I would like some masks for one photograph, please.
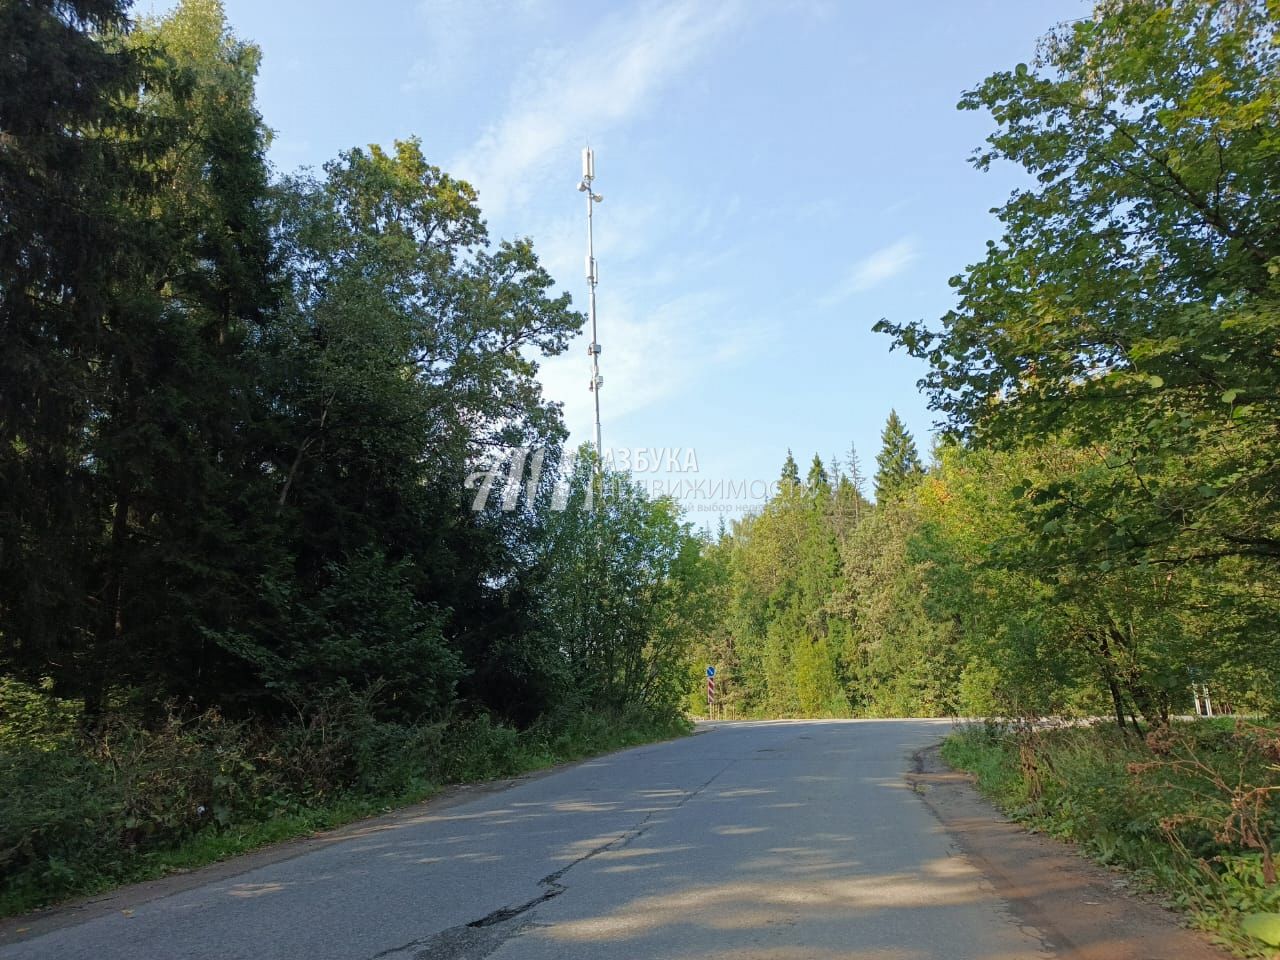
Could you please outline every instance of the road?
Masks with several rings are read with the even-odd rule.
[[[812,722],[713,724],[692,737],[599,758],[452,805],[430,805],[307,852],[108,913],[79,919],[0,949],[3,960],[231,960],[577,960],[768,958],[772,960],[1030,960],[1055,956],[1036,931],[1018,921],[904,780],[911,752],[945,735],[947,724],[928,721]]]

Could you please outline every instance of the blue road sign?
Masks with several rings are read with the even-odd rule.
[[[714,677],[716,673],[716,668],[713,666],[708,666],[706,669],[706,674],[708,678]]]

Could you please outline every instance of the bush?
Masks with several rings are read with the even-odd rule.
[[[279,779],[278,787],[290,796],[313,801],[349,794],[397,795],[415,787],[423,788],[441,778],[444,723],[400,724],[379,719],[378,703],[381,691],[377,684],[358,692],[343,683],[307,704],[295,704],[295,718],[273,730],[263,751],[263,761]]]
[[[53,749],[74,733],[79,712],[79,705],[73,701],[57,698],[52,695],[52,681],[46,681],[37,687],[25,684],[11,677],[0,676],[0,750],[21,747],[32,747],[38,749]]]
[[[520,734],[513,728],[496,723],[486,713],[450,725],[444,744],[442,771],[445,779],[451,782],[468,782],[510,776],[523,769],[520,762],[523,752]]]
[[[1276,882],[1274,857],[1280,850],[1280,765],[1280,740],[1273,729],[1242,723],[1229,727],[1213,720],[1156,728],[1143,741],[1107,725],[1050,729],[989,723],[960,728],[944,743],[943,755],[952,765],[975,773],[980,787],[1010,814],[1052,835],[1077,843],[1098,861],[1134,869],[1141,879],[1193,911],[1201,925],[1216,931],[1248,950],[1255,947],[1239,932],[1242,915],[1280,910],[1280,883]]]
[[[562,761],[689,732],[684,718],[638,710],[604,713],[581,710],[547,716],[521,732],[480,713],[444,723],[395,724],[379,718],[377,685],[356,692],[341,683],[313,703],[295,705],[293,718],[267,723],[232,722],[215,710],[193,713],[170,708],[157,723],[115,715],[90,737],[75,725],[79,705],[50,699],[46,691],[6,679],[0,687],[0,911],[8,913],[125,881],[160,875],[177,862],[192,865],[235,853],[255,844],[325,826],[428,795],[435,784],[507,777]]]
[[[87,879],[119,866],[120,850],[116,841],[123,827],[122,804],[113,791],[105,770],[87,755],[73,750],[8,746],[0,752],[0,876],[5,877],[5,899],[20,902],[63,897],[80,889]]]

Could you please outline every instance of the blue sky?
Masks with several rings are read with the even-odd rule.
[[[992,127],[989,116],[954,109],[960,94],[989,73],[1032,58],[1037,38],[1055,23],[1089,13],[1081,0],[907,3],[699,0],[591,4],[553,0],[369,0],[360,4],[322,0],[226,0],[235,32],[263,48],[259,106],[277,136],[270,156],[279,169],[319,165],[345,148],[417,134],[432,161],[474,183],[494,236],[530,235],[551,273],[585,308],[583,198],[575,189],[585,142],[596,149],[597,189],[607,198],[596,213],[605,447],[695,449],[700,480],[773,480],[789,446],[805,470],[812,453],[844,455],[853,441],[869,474],[889,407],[898,409],[925,452],[933,419],[915,385],[923,369],[870,329],[879,318],[936,320],[953,304],[948,278],[979,257],[998,227],[990,213],[1022,179],[1013,169],[976,173],[966,160]],[[591,436],[586,339],[542,370],[547,393],[562,402],[575,440]],[[704,523],[694,496],[690,518]]]

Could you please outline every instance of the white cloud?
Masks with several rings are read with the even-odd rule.
[[[689,332],[705,325],[706,318],[718,313],[719,297],[705,292],[690,294],[660,305],[639,318],[627,299],[610,296],[606,318],[602,301],[600,366],[605,383],[601,396],[604,418],[615,421],[677,392],[694,373],[694,357]],[[588,389],[591,362],[585,350],[590,335],[578,338],[566,354],[544,361],[540,373],[547,397],[563,401],[566,424],[575,438],[589,437],[594,414],[593,399]]]
[[[912,238],[906,237],[879,249],[855,263],[845,276],[820,302],[824,306],[831,306],[859,293],[869,290],[903,271],[917,256],[916,244]]]
[[[630,414],[680,395],[715,366],[731,366],[760,347],[768,340],[769,332],[732,309],[729,298],[721,292],[704,290],[686,293],[650,308],[637,309],[628,290],[601,299],[600,339],[603,346],[600,364],[605,383],[601,396],[605,432]],[[589,390],[590,360],[585,348],[590,335],[578,338],[565,354],[543,361],[539,374],[547,397],[563,402],[565,422],[575,443],[591,437],[594,413],[592,396]]]
[[[644,408],[672,399],[714,368],[730,367],[765,348],[774,334],[773,326],[743,314],[739,289],[730,281],[743,255],[740,245],[724,243],[693,244],[693,250],[674,241],[693,232],[702,212],[686,204],[671,208],[651,199],[634,200],[620,196],[597,211],[596,252],[600,262],[599,333],[602,346],[601,371],[607,380],[602,396],[602,413],[606,426]],[[543,361],[540,373],[546,396],[564,403],[565,420],[576,441],[590,436],[594,402],[588,388],[590,360],[585,350],[590,334],[583,334],[561,356]],[[546,220],[533,234],[541,262],[574,295],[577,308],[586,310],[586,285],[583,275],[585,240],[582,212],[576,209]]]
[[[632,201],[618,194],[596,212],[595,253],[604,285],[613,286],[619,281],[627,264],[637,261],[646,261],[646,271],[653,271],[652,261],[660,251],[662,239],[671,229],[670,217],[664,218],[664,208],[651,201]],[[537,219],[529,232],[535,239],[535,249],[543,266],[579,299],[585,293],[584,260],[586,252],[585,212],[576,201],[582,196],[567,191],[568,203],[555,215]]]
[[[582,21],[586,26],[516,63],[503,109],[470,145],[444,167],[477,187],[484,216],[500,230],[513,223],[533,238],[542,263],[585,311],[585,227],[581,196],[572,192],[578,151],[589,140],[602,147],[608,133],[624,134],[628,122],[678,90],[677,84],[746,16],[741,0],[710,6],[699,0],[652,0],[634,8]],[[726,257],[723,243],[702,254],[668,252],[667,236],[699,229],[695,208],[654,197],[614,194],[605,186],[606,202],[597,212],[596,255],[601,265],[600,312],[601,372],[606,381],[601,396],[606,444],[611,426],[631,414],[676,396],[711,365],[733,364],[759,340],[739,318],[735,327],[727,322],[729,298],[689,264]],[[563,355],[541,361],[540,376],[546,397],[563,402],[565,419],[575,442],[590,437],[594,400],[588,389],[590,366],[584,334]],[[416,66],[407,89],[440,82],[448,64]],[[469,19],[446,0],[428,0],[438,17]],[[552,207],[534,202],[551,186],[568,199]],[[704,286],[689,290],[690,277],[700,277]]]
[[[422,44],[426,52],[412,63],[400,90],[406,94],[447,91],[487,67],[482,47],[493,37],[495,30],[526,31],[534,19],[543,13],[541,0],[420,0],[415,11],[426,31]]]
[[[643,108],[661,90],[714,45],[739,17],[738,3],[709,5],[693,0],[673,0],[626,17],[609,18],[587,36],[576,38],[572,44],[547,50],[532,59],[513,84],[505,114],[448,168],[478,186],[486,216],[495,217],[532,196],[537,184],[577,151],[577,147]]]

